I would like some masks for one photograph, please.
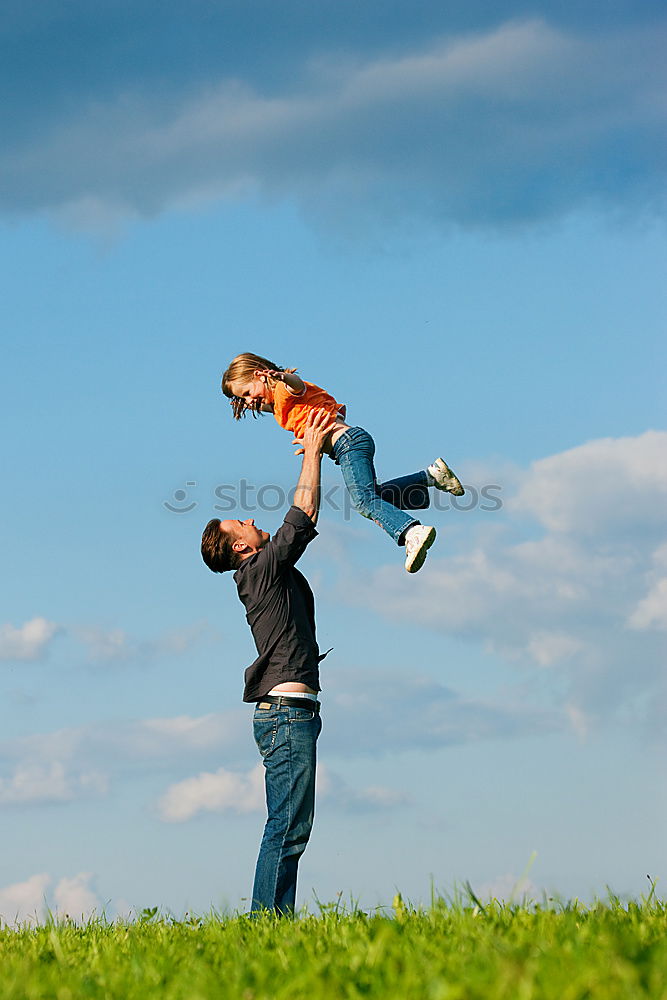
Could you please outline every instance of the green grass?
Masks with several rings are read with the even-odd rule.
[[[92,920],[81,927],[70,921],[49,922],[42,926],[0,930],[0,997],[4,1000],[83,1000],[87,998],[198,1000],[221,997],[239,1000],[318,1000],[322,998],[406,998],[410,1000],[530,1000],[667,999],[667,904],[651,899],[623,904],[617,899],[587,907],[579,903],[512,905],[493,903],[483,906],[435,899],[430,909],[412,909],[397,896],[392,912],[368,914],[354,908],[344,912],[337,906],[320,906],[318,915],[301,914],[296,920],[214,916],[176,920],[148,910],[137,922]]]

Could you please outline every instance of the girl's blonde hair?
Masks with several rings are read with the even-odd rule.
[[[255,418],[260,411],[261,403],[250,403],[241,398],[234,395],[231,389],[231,384],[236,381],[244,381],[253,380],[256,369],[268,369],[277,371],[293,373],[297,369],[286,369],[265,358],[250,352],[245,352],[235,357],[224,372],[221,385],[222,391],[230,400],[234,418],[239,421],[249,410]],[[268,383],[271,389],[275,384],[276,380],[269,377]]]

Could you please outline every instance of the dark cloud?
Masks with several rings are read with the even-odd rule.
[[[472,3],[459,5],[332,2],[270,2],[216,3],[204,0],[185,5],[108,2],[91,7],[75,0],[54,12],[37,5],[9,5],[4,15],[0,77],[7,95],[0,144],[0,209],[7,213],[68,208],[84,222],[111,215],[156,213],[179,201],[256,193],[295,198],[312,211],[337,214],[344,205],[373,216],[411,213],[468,224],[501,224],[559,214],[586,203],[652,205],[661,191],[665,31],[654,4],[608,3],[602,13],[567,2],[554,11],[542,5]]]

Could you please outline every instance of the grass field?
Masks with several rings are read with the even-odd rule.
[[[221,997],[242,1000],[318,1000],[322,998],[407,998],[411,1000],[528,1000],[667,999],[667,905],[654,899],[625,903],[614,899],[588,907],[578,903],[510,905],[434,901],[429,909],[412,909],[396,897],[392,911],[371,913],[325,905],[317,915],[302,914],[293,920],[265,917],[252,921],[245,916],[172,919],[147,909],[136,922],[92,920],[81,926],[67,920],[0,931],[0,997],[4,1000],[82,1000],[86,998],[197,1000]]]

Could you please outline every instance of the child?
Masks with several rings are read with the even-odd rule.
[[[460,496],[464,491],[460,482],[441,457],[425,470],[378,485],[373,462],[375,444],[369,433],[360,427],[351,427],[345,422],[346,408],[320,387],[302,380],[296,373],[296,369],[285,369],[264,358],[252,353],[243,353],[234,358],[222,377],[222,391],[230,399],[234,417],[238,420],[250,411],[255,418],[259,412],[272,412],[280,425],[295,434],[295,444],[299,443],[310,411],[314,408],[325,409],[337,418],[324,449],[340,468],[353,505],[362,516],[372,519],[400,545],[406,545],[405,569],[412,574],[420,569],[436,536],[436,528],[424,525],[404,511],[428,508],[430,503],[428,491],[429,486]]]

